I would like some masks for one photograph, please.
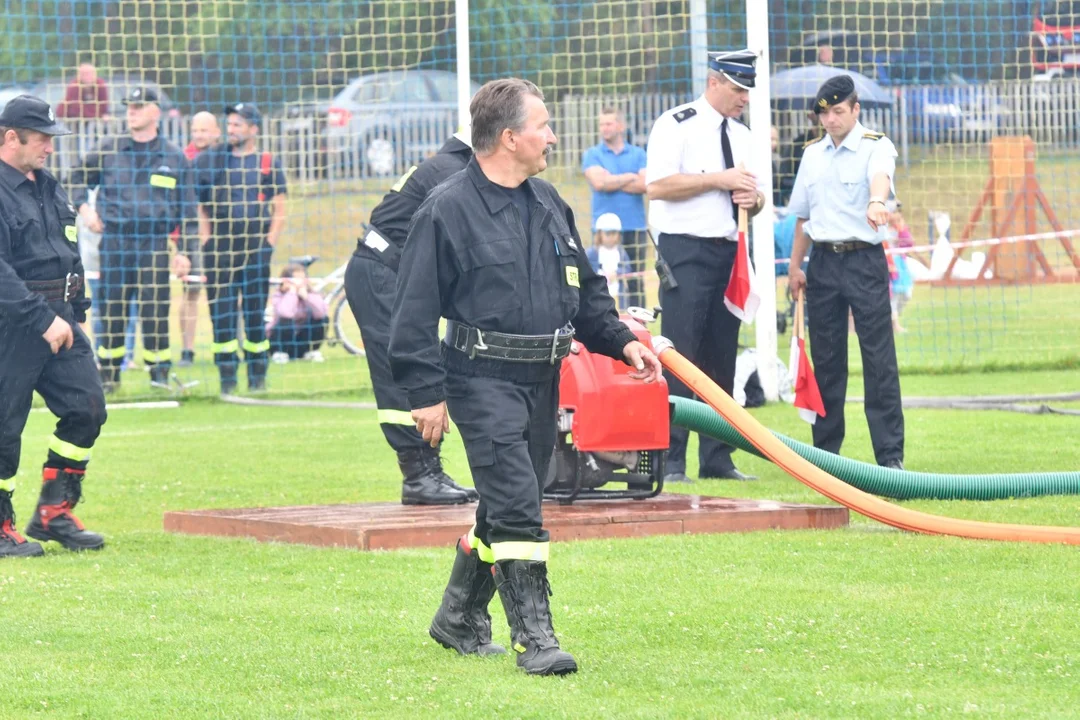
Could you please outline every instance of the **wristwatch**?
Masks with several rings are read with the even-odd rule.
[[[879,203],[883,205],[887,205],[885,199],[880,197],[871,197],[868,202],[868,206],[875,203]]]

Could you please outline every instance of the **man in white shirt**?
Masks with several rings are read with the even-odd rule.
[[[756,56],[748,50],[707,54],[709,67],[706,90],[697,100],[664,113],[654,124],[647,149],[646,188],[650,203],[650,222],[659,232],[659,250],[671,269],[679,287],[661,291],[662,333],[674,343],[675,348],[730,394],[733,388],[740,322],[725,306],[724,297],[737,253],[737,208],[745,208],[752,217],[765,206],[764,183],[743,165],[752,139],[749,129],[739,121],[754,85]],[[738,471],[731,460],[732,446],[701,435],[699,445],[699,477],[744,480],[754,479]],[[665,482],[687,482],[685,455],[689,431],[672,426]],[[689,397],[694,393],[670,374],[668,383],[673,394]]]

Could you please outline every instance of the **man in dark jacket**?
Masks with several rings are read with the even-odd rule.
[[[97,351],[105,390],[109,393],[119,386],[121,365],[125,354],[124,339],[130,293],[138,292],[143,342],[143,363],[149,368],[151,383],[167,388],[172,359],[169,337],[170,291],[168,237],[179,224],[191,239],[198,235],[195,192],[187,159],[180,148],[159,134],[160,111],[157,92],[153,87],[135,87],[123,101],[127,109],[128,136],[107,139],[72,173],[74,203],[91,231],[102,233],[100,258],[103,298],[104,337]],[[89,205],[89,192],[98,189],[95,206]],[[181,253],[182,268],[190,267],[190,260]]]
[[[448,410],[460,430],[480,500],[474,527],[460,539],[450,580],[429,631],[440,644],[464,654],[493,654],[505,651],[492,643],[487,606],[497,586],[508,620],[518,666],[532,675],[566,674],[577,670],[575,658],[560,649],[551,623],[547,572],[548,538],[541,515],[542,486],[555,443],[560,360],[569,354],[574,333],[589,350],[623,360],[634,368],[630,375],[648,382],[661,378],[660,362],[619,319],[603,278],[596,275],[585,258],[571,210],[549,183],[531,177],[545,169],[548,150],[556,142],[541,92],[531,82],[503,78],[484,85],[470,103],[474,160],[430,193],[414,217],[402,257],[391,327],[390,360],[395,381],[405,387],[418,431],[435,448],[449,428]],[[440,316],[448,320],[444,342],[437,341]]]
[[[20,458],[22,434],[36,390],[59,420],[44,464],[42,488],[34,517],[26,529],[26,534],[41,541],[55,540],[71,550],[100,549],[104,543],[102,536],[85,530],[72,511],[80,499],[82,481],[92,447],[106,419],[105,402],[90,343],[77,324],[85,321],[90,302],[83,289],[83,268],[77,248],[76,213],[61,185],[43,166],[53,150],[52,136],[69,134],[45,101],[26,95],[12,99],[0,115],[0,557],[43,555],[40,544],[26,541],[14,528],[15,518],[11,500]]]
[[[359,325],[378,409],[378,420],[387,442],[395,450],[403,477],[402,503],[408,505],[443,505],[464,503],[478,499],[477,491],[458,486],[443,470],[439,450],[426,443],[415,428],[408,407],[406,390],[394,382],[387,354],[392,306],[400,256],[412,217],[429,192],[437,185],[466,166],[473,155],[463,133],[450,137],[436,155],[409,169],[371,212],[370,226],[360,239],[346,270],[345,289],[350,308]]]

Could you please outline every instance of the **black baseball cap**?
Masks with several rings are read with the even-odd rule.
[[[123,105],[159,103],[159,95],[156,88],[149,86],[135,86],[129,91],[127,95],[122,101]]]
[[[254,103],[248,103],[242,102],[227,106],[225,109],[226,116],[236,113],[249,123],[257,125],[261,125],[261,114]]]
[[[70,135],[71,131],[62,123],[58,121],[52,108],[47,102],[31,95],[23,94],[16,97],[9,101],[0,114],[0,126],[9,128],[33,130],[52,136]]]

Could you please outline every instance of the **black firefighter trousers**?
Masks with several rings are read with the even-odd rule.
[[[107,417],[103,391],[91,344],[74,319],[70,304],[53,302],[50,307],[73,327],[74,345],[53,355],[45,340],[36,332],[0,321],[0,490],[14,491],[13,479],[19,466],[22,434],[30,411],[34,390],[40,394],[50,411],[59,418],[54,434],[50,440],[46,467],[80,470],[85,468],[92,448]]]

